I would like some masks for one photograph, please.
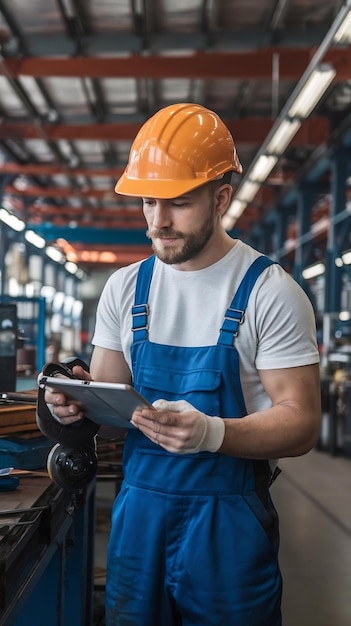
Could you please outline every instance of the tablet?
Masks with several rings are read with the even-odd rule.
[[[131,386],[127,384],[121,384],[55,377],[43,376],[40,381],[40,387],[49,387],[60,393],[64,393],[69,399],[81,405],[85,415],[94,422],[101,425],[115,426],[125,428],[134,428],[130,420],[135,409],[143,407],[153,408],[151,404]]]

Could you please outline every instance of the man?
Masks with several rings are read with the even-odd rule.
[[[319,370],[313,310],[302,289],[280,267],[241,241],[231,239],[220,223],[230,204],[233,192],[230,182],[231,172],[242,172],[230,132],[215,113],[195,104],[177,104],[162,109],[146,122],[133,143],[127,168],[115,187],[117,193],[140,197],[155,256],[117,271],[109,278],[98,305],[90,372],[93,380],[132,383],[156,408],[134,412],[124,447],[124,481],[113,509],[106,592],[106,622],[108,626],[280,626],[281,578],[277,558],[279,537],[277,517],[269,492],[278,457],[303,455],[312,448],[319,434],[320,406]],[[83,416],[76,405],[64,405],[65,397],[47,392],[46,401],[51,403],[57,417],[67,426]],[[87,374],[76,367],[75,374],[85,378]]]

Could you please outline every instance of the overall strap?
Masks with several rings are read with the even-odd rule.
[[[223,345],[233,346],[239,331],[239,326],[244,322],[245,312],[249,297],[259,275],[269,266],[275,262],[265,256],[260,256],[250,266],[242,280],[236,293],[230,305],[225,314],[224,320],[221,328],[219,338],[217,343]]]
[[[141,263],[138,273],[135,292],[134,304],[132,308],[132,321],[133,343],[143,340],[146,340],[148,335],[148,315],[149,311],[148,302],[148,298],[152,277],[155,259],[155,255],[153,255]]]

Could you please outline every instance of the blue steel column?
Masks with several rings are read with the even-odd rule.
[[[4,295],[5,287],[5,257],[7,249],[7,240],[5,226],[0,220],[0,296]]]
[[[336,258],[340,256],[342,242],[340,241],[341,229],[343,222],[339,223],[338,216],[345,210],[346,202],[346,184],[348,169],[348,164],[350,161],[350,155],[345,151],[341,151],[335,154],[331,167],[331,171],[332,175],[331,186],[330,221],[326,254],[325,295],[325,313],[339,313],[341,304],[341,280],[342,274],[341,270],[335,263]]]
[[[315,185],[308,184],[300,186],[297,196],[297,212],[296,216],[298,229],[297,236],[297,246],[295,254],[294,277],[296,281],[303,285],[304,281],[302,276],[302,272],[309,260],[311,248],[313,241],[310,236],[312,209],[315,201],[316,189]]]
[[[276,259],[279,263],[283,263],[283,252],[285,244],[287,237],[287,224],[288,226],[287,212],[282,205],[278,205],[276,212],[275,210],[276,215],[275,228],[275,243],[274,250],[276,255]]]
[[[271,223],[262,222],[261,224],[255,226],[252,236],[253,246],[260,252],[269,256],[270,256],[271,252],[271,245],[272,227]]]
[[[5,257],[7,250],[7,243],[6,228],[3,222],[0,221],[0,295],[3,295],[5,290]],[[0,176],[0,208],[2,207],[3,193],[4,188],[8,181],[8,175],[2,176]]]

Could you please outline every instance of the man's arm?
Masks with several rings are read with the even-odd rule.
[[[225,434],[222,446],[219,451],[223,453],[245,458],[266,459],[301,455],[307,453],[314,445],[319,435],[321,419],[319,365],[310,365],[285,369],[263,370],[259,372],[262,384],[272,403],[272,407],[251,414],[242,419],[225,419]]]
[[[260,377],[265,390],[272,402],[272,407],[251,414],[242,418],[223,419],[225,428],[218,429],[219,419],[206,416],[187,403],[181,402],[178,409],[173,406],[178,404],[165,402],[165,408],[160,408],[156,411],[143,410],[134,412],[133,423],[151,439],[169,451],[182,454],[188,451],[198,451],[207,449],[242,458],[265,459],[273,459],[288,456],[297,456],[308,452],[316,442],[320,429],[320,393],[319,368],[317,364],[292,368],[260,371]],[[213,450],[211,445],[219,439],[220,443]]]
[[[99,347],[95,345],[90,364],[90,372],[93,380],[101,382],[107,382],[131,384],[131,372],[122,352]]]

